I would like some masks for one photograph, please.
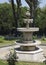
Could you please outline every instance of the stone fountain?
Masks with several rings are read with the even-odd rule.
[[[29,17],[26,19],[24,19],[24,23],[26,23],[26,27],[24,28],[17,28],[18,31],[23,33],[23,36],[20,41],[16,41],[16,44],[20,46],[15,49],[18,57],[18,61],[23,61],[36,62],[43,62],[45,59],[43,55],[43,50],[37,46],[40,44],[41,44],[41,42],[37,40],[33,41],[32,35],[33,37],[33,32],[39,31],[39,28],[33,27],[29,27],[30,22],[32,24],[33,23],[33,19],[28,19]],[[30,16],[30,13],[28,12],[27,11],[26,16]]]

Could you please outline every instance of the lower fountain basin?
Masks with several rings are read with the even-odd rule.
[[[22,61],[35,62],[43,62],[45,59],[43,55],[43,50],[40,48],[36,49],[38,50],[32,51],[26,51],[16,50],[18,49],[15,50],[18,57],[17,61],[18,59],[18,61]]]
[[[39,49],[35,46],[21,46],[17,48],[16,49],[16,50],[23,51],[34,51]]]
[[[34,51],[38,49],[36,46],[20,46],[20,49],[23,51]]]

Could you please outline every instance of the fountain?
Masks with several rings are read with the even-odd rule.
[[[18,31],[23,33],[23,36],[20,41],[16,41],[16,44],[20,46],[15,49],[15,50],[17,54],[18,58],[17,60],[19,61],[23,61],[36,62],[43,62],[45,59],[43,55],[43,50],[37,46],[40,44],[41,44],[41,42],[37,40],[34,41],[32,37],[33,36],[33,32],[39,31],[39,28],[35,27],[30,27],[29,24],[31,23],[32,24],[33,23],[33,19],[31,18],[30,20],[29,16],[30,18],[30,13],[31,12],[27,11],[26,16],[29,18],[25,19],[24,18],[24,23],[26,23],[26,27],[24,28],[17,28]]]

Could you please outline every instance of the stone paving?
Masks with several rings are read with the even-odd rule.
[[[46,46],[40,46],[43,50],[44,56],[46,56]]]
[[[0,48],[0,59],[3,59],[4,60],[6,56],[10,53],[10,50],[16,48],[17,46],[18,45],[14,46],[16,45],[12,46]]]

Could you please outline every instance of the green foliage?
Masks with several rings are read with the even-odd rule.
[[[46,27],[46,7],[42,8],[43,9],[39,8],[37,10],[37,15],[35,19],[35,26],[37,26],[41,29],[44,30]]]
[[[18,27],[22,27],[25,26],[24,23],[23,18],[27,17],[25,16],[27,9],[27,7],[21,7],[21,15],[19,12],[19,18],[20,16],[18,23]]]
[[[44,35],[42,38],[43,42],[45,39]]]
[[[7,37],[6,35],[4,39],[7,40],[11,41],[9,40],[15,40],[15,37],[10,35],[7,35]]]
[[[46,63],[39,63],[35,62],[37,63],[33,62],[18,62],[14,65],[46,65]],[[8,63],[4,61],[0,60],[0,65],[8,65]]]
[[[33,35],[33,40],[37,39],[37,35],[35,35],[34,37]]]
[[[0,43],[3,43],[4,41],[4,37],[2,36],[0,36]]]
[[[13,28],[14,26],[15,28],[15,26],[14,22],[15,24],[13,16],[12,9],[10,4],[4,3],[5,4],[0,4],[0,32],[1,30],[3,34],[3,32],[9,33]]]
[[[17,65],[46,65],[45,63],[41,63],[33,62],[18,62]]]
[[[13,45],[15,43],[16,39],[17,38],[13,37],[11,39],[11,36],[9,40],[9,36],[7,39],[7,36],[0,36],[0,47],[5,46]]]
[[[12,6],[10,4],[6,3],[2,4],[0,4],[0,34],[13,34],[14,33],[15,35],[15,30],[16,26],[15,28],[15,23],[12,10]],[[37,7],[36,9],[35,18],[34,22],[36,27],[38,27],[43,31],[44,31],[45,28],[46,30],[46,6],[42,8]],[[18,22],[18,27],[22,27],[26,25],[23,23],[23,18],[27,18],[25,16],[26,10],[27,12],[27,7],[21,7],[21,15],[19,12],[20,18]],[[15,4],[15,9],[17,12],[17,8]],[[37,4],[36,3],[36,5],[37,5]],[[42,32],[42,33],[43,33],[43,32]]]
[[[4,33],[9,34],[13,34],[11,33],[15,32],[16,25],[14,19],[12,8],[11,4],[5,3],[1,4],[0,5],[0,33],[2,34],[6,34]],[[23,26],[23,18],[25,14],[27,8],[26,7],[22,7],[21,10],[21,15],[19,12],[20,18],[18,22],[19,26],[19,27]],[[17,12],[17,10],[16,7],[17,8],[15,4],[15,9]],[[12,30],[13,30],[13,31],[12,32]]]
[[[15,65],[15,64],[17,57],[15,50],[14,50],[10,51],[10,53],[8,59],[7,58],[8,65]],[[14,51],[14,52],[13,53],[13,51]]]
[[[46,40],[45,36],[42,36],[41,40],[44,41],[46,41]]]
[[[0,65],[9,65],[4,61],[0,60]]]

